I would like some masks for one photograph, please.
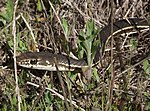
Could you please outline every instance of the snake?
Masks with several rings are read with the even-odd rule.
[[[85,60],[79,59],[80,60],[61,54],[55,54],[47,52],[23,52],[25,53],[21,53],[18,57],[17,55],[17,64],[22,67],[25,68],[42,70],[53,71],[58,71],[56,70],[63,71],[73,71],[78,68],[87,68],[89,67]],[[131,32],[134,30],[141,30],[147,28],[149,28],[149,24],[147,20],[140,18],[127,18],[129,19],[124,19],[117,21],[113,23],[113,33],[111,33],[111,24],[106,25],[100,32],[99,35],[100,38],[99,38],[104,45],[103,48],[106,45],[111,37],[112,36],[116,36],[124,33]],[[96,51],[95,58],[93,59],[97,62],[99,61],[98,59],[101,54],[100,50],[101,46],[99,45]]]

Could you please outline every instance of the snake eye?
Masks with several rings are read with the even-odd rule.
[[[32,59],[31,61],[30,59],[30,64],[34,64],[32,65],[37,64],[38,60],[37,62],[37,59]]]

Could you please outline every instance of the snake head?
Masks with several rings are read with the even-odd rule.
[[[33,52],[26,52],[24,53],[23,53],[18,56],[17,56],[16,60],[17,58],[17,64],[20,66],[27,68],[32,68],[32,65],[36,65],[37,64],[39,59],[37,55],[36,57],[35,53],[34,55]]]

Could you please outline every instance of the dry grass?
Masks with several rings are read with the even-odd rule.
[[[18,101],[16,97],[16,91],[15,93],[16,83],[14,74],[13,57],[13,51],[16,50],[17,54],[26,51],[43,51],[55,53],[66,53],[73,52],[75,56],[79,56],[78,38],[81,31],[85,30],[87,21],[95,20],[94,21],[96,25],[95,30],[100,28],[101,29],[106,25],[111,22],[111,16],[114,22],[118,20],[133,17],[148,19],[150,13],[147,0],[121,0],[119,3],[115,0],[112,8],[109,0],[75,0],[72,3],[71,0],[20,0],[14,12],[14,4],[13,0],[7,0],[7,4],[4,0],[0,0],[0,5],[0,65],[2,66],[0,70],[0,109],[5,111],[8,110],[15,110],[19,108],[23,111],[32,110],[44,110],[48,111],[57,110],[73,110],[105,111],[107,108],[116,111],[139,111],[150,110],[150,96],[149,92],[150,82],[150,67],[149,60],[142,62],[138,64],[149,51],[150,47],[150,37],[148,31],[144,31],[139,34],[133,35],[135,39],[128,39],[125,45],[132,45],[135,47],[125,47],[121,49],[121,52],[116,48],[113,52],[114,79],[112,83],[112,89],[110,88],[111,74],[111,69],[110,65],[111,61],[111,52],[107,50],[101,62],[101,66],[92,70],[92,78],[89,83],[85,83],[82,73],[70,72],[51,72],[32,70],[27,70],[19,67],[17,72],[18,76],[18,83],[20,90],[21,103],[18,107]],[[127,36],[127,34],[119,37],[114,37],[114,47],[117,43],[122,44]],[[108,102],[110,102],[109,93],[111,89],[112,93],[112,104],[109,106]],[[14,33],[16,37],[16,46],[13,48],[14,39],[13,41]],[[62,74],[61,79],[64,81],[60,83],[57,74]],[[12,31],[13,25],[16,29],[16,34]],[[105,50],[110,47],[110,42],[106,45]],[[118,52],[121,53],[121,57],[118,57]],[[16,25],[14,25],[12,20],[16,21]],[[130,69],[123,73],[122,73],[125,69]],[[12,16],[15,11],[15,13],[15,17]],[[85,54],[84,56],[85,60],[87,57]],[[111,10],[113,8],[113,15]]]

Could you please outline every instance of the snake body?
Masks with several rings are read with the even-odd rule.
[[[72,71],[76,68],[88,67],[87,63],[83,60],[77,60],[73,58],[63,55],[59,54],[55,54],[44,52],[27,52],[23,53],[17,57],[17,64],[20,66],[27,68],[44,70],[53,71],[57,71],[57,67],[59,71]],[[108,41],[112,35],[115,36],[123,33],[130,32],[134,30],[139,30],[144,29],[149,27],[149,23],[146,20],[138,18],[128,18],[130,19],[125,19],[114,22],[113,27],[113,33],[109,33],[111,32],[111,26],[110,24],[104,27],[100,32],[100,38],[103,43],[103,44],[107,44]],[[100,55],[100,47],[99,45],[96,52],[95,59],[93,59],[97,62]]]
[[[17,61],[18,65],[22,66],[22,67],[34,69],[44,70],[53,71],[57,71],[57,68],[55,67],[58,67],[58,70],[61,71],[73,71],[75,68],[88,67],[87,64],[84,60],[77,60],[73,58],[69,57],[65,55],[58,54],[54,54],[46,52],[24,52],[26,53],[22,53],[21,55],[17,57]]]
[[[109,24],[103,28],[100,32],[100,40],[101,40],[103,44],[102,51],[104,51],[105,47],[105,46],[110,39],[112,35],[115,36],[122,35],[120,34],[125,34],[131,32],[139,31],[143,29],[149,28],[150,25],[147,20],[140,18],[127,18],[129,19],[124,19],[117,21],[113,23],[113,33],[111,33],[111,24]],[[98,46],[94,60],[97,62],[98,61],[101,54],[101,53],[105,53],[104,52],[100,52],[100,50],[98,50],[102,47]]]

